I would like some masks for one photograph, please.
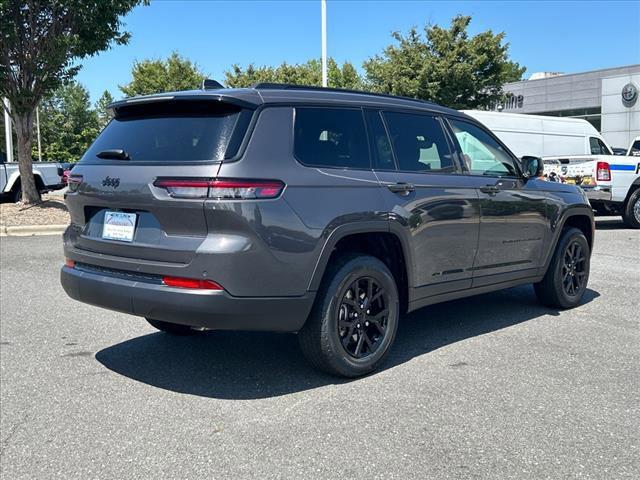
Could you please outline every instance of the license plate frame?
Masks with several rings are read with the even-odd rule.
[[[105,211],[103,223],[102,239],[118,241],[129,243],[133,243],[137,221],[137,214],[118,211]]]

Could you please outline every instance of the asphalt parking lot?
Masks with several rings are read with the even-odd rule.
[[[0,280],[0,385],[1,475],[3,479],[273,478],[496,479],[640,478],[640,232],[625,229],[618,219],[600,219],[589,287],[583,305],[571,311],[553,311],[537,304],[531,287],[522,287],[422,309],[403,319],[391,356],[378,374],[345,382],[313,371],[304,361],[293,335],[211,332],[195,338],[173,338],[157,332],[140,319],[77,303],[67,298],[58,283],[58,271],[63,259],[59,237],[0,238],[1,271]]]

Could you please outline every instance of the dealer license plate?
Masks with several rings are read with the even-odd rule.
[[[103,239],[115,240],[127,242],[132,242],[134,235],[137,215],[129,213],[110,211],[105,211],[104,222],[102,236]]]

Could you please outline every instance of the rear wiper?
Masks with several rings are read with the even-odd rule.
[[[97,158],[108,159],[127,160],[131,160],[131,158],[125,150],[121,149],[111,149],[107,150],[103,150],[96,154]]]

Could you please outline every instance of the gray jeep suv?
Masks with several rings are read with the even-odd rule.
[[[114,117],[73,170],[66,199],[72,221],[64,236],[65,265],[60,275],[64,289],[73,299],[146,318],[156,328],[174,334],[191,334],[210,329],[297,332],[302,350],[313,365],[335,375],[356,376],[373,371],[391,349],[400,315],[427,305],[531,282],[541,302],[556,309],[577,306],[586,288],[594,233],[593,213],[582,191],[574,186],[540,180],[542,161],[531,156],[519,160],[484,126],[462,113],[427,102],[391,96],[287,85],[259,84],[252,88],[191,91],[132,98],[112,103]]]

